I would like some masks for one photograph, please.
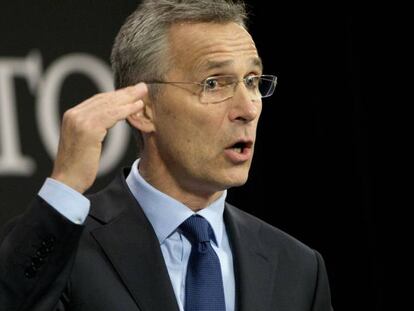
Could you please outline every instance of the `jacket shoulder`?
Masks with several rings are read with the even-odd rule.
[[[271,252],[273,250],[284,253],[289,256],[298,256],[298,258],[308,258],[314,262],[315,256],[315,251],[310,247],[288,233],[251,214],[244,211],[230,204],[226,203],[226,207],[231,215],[243,226],[257,232],[258,237],[258,241],[262,246],[264,248]]]

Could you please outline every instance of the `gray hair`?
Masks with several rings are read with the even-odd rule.
[[[202,22],[223,23],[234,22],[246,28],[247,16],[245,5],[242,1],[222,0],[143,0],[137,8],[126,20],[115,39],[111,56],[111,62],[114,75],[115,88],[120,88],[136,84],[142,81],[157,80],[162,80],[169,70],[170,62],[168,55],[168,32],[171,25],[180,22]],[[149,96],[154,100],[160,89],[155,85],[149,85]],[[143,147],[142,134],[138,131],[134,131],[136,136],[139,150]]]

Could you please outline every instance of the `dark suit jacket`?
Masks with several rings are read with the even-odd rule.
[[[38,196],[26,212],[6,227],[0,245],[0,310],[8,311],[19,310],[47,311],[56,310],[97,311],[178,311],[177,303],[156,235],[151,225],[126,185],[125,177],[121,173],[106,189],[91,196],[91,210],[84,226],[75,225],[62,216]],[[233,253],[235,266],[237,310],[246,311],[327,311],[331,310],[330,296],[327,276],[322,258],[318,253],[281,231],[227,203],[224,216]]]

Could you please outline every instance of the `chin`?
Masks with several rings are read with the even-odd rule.
[[[248,173],[245,173],[241,174],[234,175],[230,176],[227,176],[227,177],[224,183],[226,184],[226,189],[234,187],[237,187],[242,186],[247,182],[248,178]]]
[[[246,177],[244,180],[236,182],[235,182],[228,188],[233,187],[239,187],[244,185],[245,183],[246,185],[247,179]]]
[[[214,192],[218,191],[222,191],[230,188],[242,186],[247,182],[249,173],[249,167],[245,166],[244,167],[238,166],[240,167],[225,168],[217,169],[208,171],[201,180],[204,180],[205,184],[209,186],[209,190]],[[214,174],[210,174],[213,170]]]

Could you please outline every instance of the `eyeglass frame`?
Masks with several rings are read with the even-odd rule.
[[[234,78],[234,81],[223,87],[227,87],[233,85],[233,94],[230,96],[220,100],[212,103],[218,103],[226,100],[233,97],[237,86],[240,82],[244,82],[245,87],[247,79],[252,78],[259,78],[259,80],[265,80],[271,82],[272,86],[270,89],[271,90],[270,94],[260,95],[260,98],[265,98],[269,97],[273,94],[277,84],[277,76],[273,75],[249,75],[239,81],[234,75],[219,75],[213,76],[208,77],[201,82],[195,82],[173,81],[169,81],[155,80],[145,81],[146,84],[165,84],[169,85],[180,84],[184,84],[197,85],[203,87],[199,95],[200,97],[203,92],[207,92],[206,89],[207,85],[207,81],[214,79],[226,77],[230,78]]]

